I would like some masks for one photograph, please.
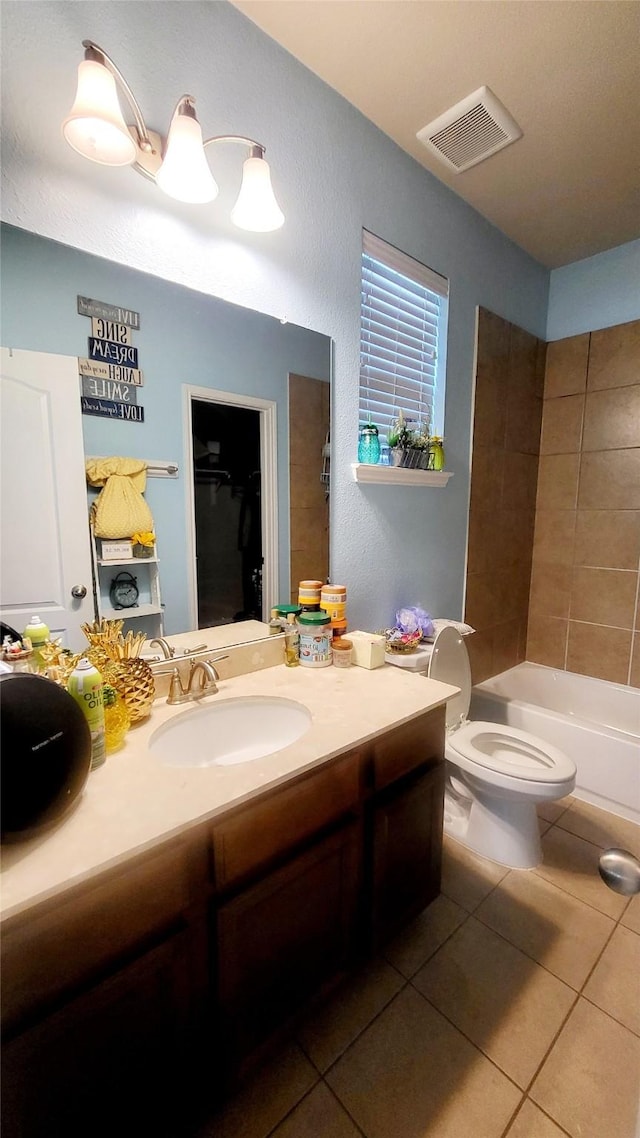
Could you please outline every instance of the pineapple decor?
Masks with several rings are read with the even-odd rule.
[[[105,742],[107,754],[114,752],[122,746],[131,721],[129,713],[123,699],[119,695],[115,688],[110,684],[104,682],[103,687],[104,713],[105,717]]]
[[[123,620],[103,620],[83,625],[82,629],[90,644],[90,648],[85,654],[100,672],[104,683],[112,686],[124,702],[132,724],[145,718],[150,714],[155,693],[154,677],[148,664],[138,656],[146,637],[144,632],[134,634],[130,631],[125,638],[122,634]]]

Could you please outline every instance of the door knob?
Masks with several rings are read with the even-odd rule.
[[[86,597],[87,593],[87,588],[83,585],[74,585],[71,589],[71,596],[75,599],[82,599]]]

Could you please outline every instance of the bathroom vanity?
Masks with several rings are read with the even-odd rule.
[[[275,754],[236,766],[199,768],[162,766],[149,746],[151,735],[175,716],[198,714],[198,707],[173,708],[157,701],[151,719],[131,733],[126,747],[92,775],[76,810],[52,832],[5,850],[2,939],[3,1011],[3,1121],[5,1138],[50,1138],[85,1133],[177,1135],[202,1089],[211,1103],[309,1006],[439,893],[442,836],[444,703],[457,689],[389,668],[310,671],[279,666],[221,681],[219,693],[205,702],[268,695],[297,701],[311,712],[311,727],[299,740]]]

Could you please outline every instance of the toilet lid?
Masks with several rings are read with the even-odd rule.
[[[448,625],[436,637],[429,663],[427,676],[460,689],[460,694],[447,701],[446,708],[446,726],[450,729],[465,721],[469,710],[471,694],[471,673],[468,655],[461,634]]]
[[[465,724],[448,737],[447,744],[456,752],[481,767],[518,778],[547,783],[563,782],[574,777],[576,772],[575,764],[564,752],[536,736],[512,726],[495,723],[477,721]]]

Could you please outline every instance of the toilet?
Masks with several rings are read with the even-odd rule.
[[[444,831],[475,852],[506,866],[525,869],[540,865],[542,856],[536,808],[538,803],[559,799],[572,792],[575,786],[576,770],[574,762],[562,751],[536,736],[511,726],[467,719],[471,695],[471,673],[467,651],[461,633],[447,625],[438,635],[430,653],[425,653],[419,670],[425,670],[429,677],[459,688],[460,694],[447,702],[445,758],[447,763],[444,814]]]

